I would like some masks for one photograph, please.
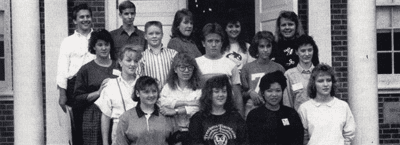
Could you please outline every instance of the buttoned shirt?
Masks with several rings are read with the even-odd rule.
[[[298,111],[304,127],[306,136],[309,140],[307,145],[322,145],[320,144],[329,145],[350,145],[352,140],[355,136],[355,130],[356,126],[354,118],[352,113],[347,103],[334,97],[330,102],[324,103],[320,103],[312,99],[300,105]],[[307,141],[308,139],[304,139]]]
[[[75,30],[74,34],[69,36],[63,40],[60,47],[60,51],[58,59],[57,70],[57,84],[60,88],[67,89],[67,80],[71,78],[76,75],[76,74],[81,67],[82,66],[87,63],[94,59],[95,59],[96,56],[92,54],[88,51],[88,41],[90,38],[93,30],[91,30],[89,34],[85,36],[76,31]]]
[[[170,84],[166,84],[163,88],[160,94],[160,97],[159,102],[162,107],[166,107],[171,109],[175,109],[177,101],[194,101],[198,102],[201,96],[201,89],[194,90],[186,87],[184,88],[179,87],[179,85],[176,85],[176,89],[172,89],[169,85]],[[199,111],[199,107],[197,106],[182,106],[186,109],[186,114],[176,115],[174,117],[179,127],[188,127],[189,125],[189,120],[192,115],[198,111]]]
[[[290,69],[285,72],[285,76],[287,79],[287,87],[284,92],[283,97],[283,104],[286,106],[291,107],[297,110],[300,105],[305,102],[309,100],[310,98],[308,95],[307,90],[308,84],[312,69],[314,69],[314,68],[313,64],[309,69],[305,69],[299,64],[295,67]],[[296,91],[302,94],[299,95],[301,96],[296,97],[295,93]]]
[[[161,48],[160,53],[156,54],[154,53],[152,48],[149,47],[149,49],[147,49],[142,53],[143,55],[141,62],[142,63],[144,68],[143,71],[143,75],[148,76],[149,76],[158,80],[159,82],[160,88],[164,85],[171,66],[172,61],[175,56],[178,53],[175,50],[167,48]]]
[[[140,45],[144,47],[146,43],[146,41],[144,37],[144,33],[141,29],[140,31],[135,25],[135,31],[130,35],[124,30],[122,26],[121,27],[117,29],[110,32],[114,42],[114,46],[116,50],[115,52],[115,56],[117,56],[121,50],[122,47],[128,44],[133,44]],[[119,57],[115,57],[117,58]]]

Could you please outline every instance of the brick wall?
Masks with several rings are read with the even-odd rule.
[[[300,20],[300,24],[301,23],[306,34],[308,34],[308,0],[299,0],[298,3],[298,15]]]
[[[347,0],[331,0],[331,29],[332,37],[331,35],[332,43],[332,65],[336,71],[336,75],[338,79],[338,92],[336,96],[337,97],[346,101],[348,100],[348,95],[347,66],[348,62],[347,57]]]
[[[380,94],[379,97],[379,101],[378,105],[379,111],[379,132],[380,144],[400,144],[400,124],[392,124],[384,123],[383,115],[384,103],[385,102],[400,102],[400,94]]]
[[[0,101],[0,144],[3,145],[12,145],[14,141],[14,125],[13,106],[13,101]]]

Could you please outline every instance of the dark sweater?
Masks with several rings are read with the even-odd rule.
[[[234,111],[235,112],[227,112],[221,115],[216,115],[206,114],[202,112],[198,112],[190,119],[189,132],[192,141],[192,145],[200,144],[205,145],[223,144],[226,145],[238,145],[247,144],[247,138],[245,121],[244,120],[239,113]]]
[[[294,49],[294,41],[292,40],[282,40],[278,41],[276,49],[274,49],[270,56],[271,60],[272,60],[280,64],[287,70],[291,68],[296,67],[299,61],[299,59]]]
[[[255,145],[302,145],[304,136],[304,130],[299,116],[297,112],[293,109],[282,105],[278,111],[272,111],[268,109],[264,106],[260,106],[249,113],[246,121],[248,129],[249,137],[250,144]]]

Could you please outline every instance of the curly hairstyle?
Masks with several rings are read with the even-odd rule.
[[[305,34],[301,22],[300,24],[300,20],[297,15],[297,14],[292,11],[281,11],[279,16],[276,21],[276,26],[275,30],[276,38],[277,43],[278,41],[283,39],[284,38],[282,34],[280,32],[281,19],[284,18],[290,20],[294,22],[296,26],[296,31],[294,37],[296,38],[300,37],[300,36]]]
[[[93,31],[89,40],[89,44],[88,49],[91,54],[96,54],[95,48],[94,50],[96,44],[98,40],[102,40],[110,44],[110,56],[112,60],[116,60],[117,59],[115,55],[114,56],[116,49],[115,51],[114,42],[111,35],[108,31],[104,29],[100,29],[100,30]]]
[[[335,74],[335,73],[332,67],[326,64],[322,63],[318,65],[312,70],[311,75],[309,81],[307,90],[309,97],[313,99],[316,98],[317,91],[316,88],[316,80],[319,75],[323,74],[330,75],[331,77],[332,82],[332,86],[330,94],[331,96],[335,96],[336,94],[337,84],[337,80]]]
[[[179,53],[173,58],[172,62],[171,67],[169,71],[168,76],[166,81],[170,88],[174,90],[177,88],[177,82],[180,80],[176,72],[175,74],[175,69],[176,69],[181,65],[183,64],[193,66],[194,68],[192,72],[192,76],[191,77],[188,81],[189,82],[188,87],[194,90],[198,89],[200,86],[200,75],[201,73],[199,68],[194,58],[192,58],[189,54],[185,53]]]
[[[274,39],[275,39],[273,34],[271,33],[273,32],[265,31],[260,31],[256,33],[255,36],[254,36],[249,48],[249,53],[252,57],[257,58],[258,58],[258,53],[259,55],[258,48],[259,44],[262,38],[268,41],[272,45],[272,49],[271,53],[272,55],[272,50],[273,52],[276,46],[276,43]]]
[[[237,110],[234,104],[233,100],[232,87],[229,81],[229,80],[228,76],[224,75],[218,75],[220,76],[215,76],[207,80],[202,91],[201,97],[200,100],[200,110],[207,115],[209,115],[211,114],[212,106],[213,88],[221,89],[224,87],[226,87],[227,94],[227,98],[226,103],[225,103],[223,108],[228,112],[236,111]]]
[[[308,44],[312,46],[313,48],[313,53],[312,60],[311,60],[314,66],[316,66],[320,63],[319,60],[319,51],[318,47],[312,37],[307,35],[303,35],[301,36],[294,41],[295,45],[294,46],[296,47],[292,48],[295,50],[293,51],[297,51],[300,47]]]
[[[182,38],[187,37],[180,32],[178,27],[183,20],[188,19],[193,23],[193,14],[188,9],[184,8],[185,9],[178,10],[175,14],[173,22],[171,29],[171,38],[177,37]],[[189,39],[192,39],[193,33],[193,31],[189,37]]]
[[[228,12],[226,16],[226,18],[223,23],[223,27],[225,31],[228,25],[228,24],[232,24],[236,25],[236,23],[239,23],[241,28],[241,30],[239,34],[236,39],[240,47],[240,49],[243,53],[247,53],[246,38],[245,34],[241,20],[238,15],[237,12],[232,10],[233,11]],[[230,49],[230,44],[229,40],[228,40],[224,42],[223,47],[222,46],[223,51],[229,51]],[[228,36],[227,33],[226,36]]]
[[[90,14],[91,17],[92,15],[92,11],[87,4],[83,3],[85,4],[80,4],[76,6],[73,7],[72,14],[72,19],[75,20],[76,20],[78,12],[81,10],[88,10]]]
[[[138,94],[136,93],[140,93],[138,92],[144,90],[148,87],[154,86],[157,90],[157,100],[160,96],[159,94],[160,92],[158,86],[158,85],[157,81],[153,78],[148,76],[140,76],[136,81],[136,85],[135,83],[133,94],[132,92],[132,97],[133,101],[139,102],[137,103],[140,104],[140,97],[136,95]]]

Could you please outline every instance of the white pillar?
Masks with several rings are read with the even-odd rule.
[[[349,103],[355,118],[357,126],[356,132],[356,136],[353,142],[353,145],[378,145],[379,143],[378,103],[377,71],[376,29],[375,6],[375,0],[348,0],[348,7],[348,64]]]
[[[308,3],[308,18],[309,20],[308,25],[309,31],[309,35],[312,36],[316,43],[319,49],[319,58],[320,62],[326,63],[330,65],[332,65],[332,47],[331,42],[332,44],[331,33],[331,10],[330,6],[331,6],[330,0],[309,0]]]
[[[12,23],[13,57],[13,73],[14,95],[14,125],[15,129],[14,134],[15,139],[14,141],[15,145],[44,145],[44,131],[43,110],[42,77],[40,41],[40,33],[39,0],[31,0],[27,1],[17,0],[12,0]]]
[[[51,145],[68,145],[71,138],[71,129],[69,116],[63,112],[58,102],[59,96],[59,92],[57,89],[56,79],[57,71],[57,64],[60,47],[62,40],[68,36],[68,19],[67,0],[44,0],[45,32],[45,41],[46,39],[45,48],[45,62],[46,102],[46,144]]]

